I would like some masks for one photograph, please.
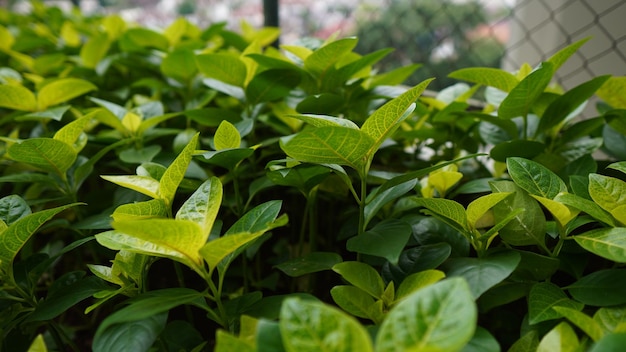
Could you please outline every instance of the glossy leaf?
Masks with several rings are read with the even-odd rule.
[[[529,324],[536,324],[548,320],[557,319],[563,317],[558,312],[552,309],[554,307],[567,307],[579,311],[585,306],[579,302],[571,300],[559,287],[551,283],[543,282],[533,285],[529,294]]]
[[[404,195],[413,189],[417,185],[417,180],[411,180],[392,187],[382,192],[371,193],[371,196],[366,199],[366,204],[364,214],[365,215],[364,226],[366,227],[379,210],[386,204]]]
[[[351,238],[347,242],[346,247],[349,251],[376,256],[386,258],[391,264],[397,264],[401,253],[410,237],[412,233],[412,229],[410,225],[404,221],[395,219],[385,219],[370,229],[361,234]]]
[[[467,282],[474,298],[478,298],[485,292],[505,279],[513,273],[520,261],[520,256],[517,252],[511,251],[502,251],[478,258],[452,258],[444,263],[443,269],[448,277],[463,277]]]
[[[573,298],[587,305],[604,307],[626,303],[626,287],[622,284],[626,278],[626,270],[622,269],[607,269],[603,270],[599,270],[587,275],[566,287]]]
[[[548,62],[544,62],[538,68],[523,79],[513,88],[499,106],[498,111],[498,117],[505,119],[510,119],[516,117],[528,115],[535,100],[539,97],[550,82],[554,71],[554,65]]]
[[[23,111],[33,111],[37,109],[37,102],[34,94],[25,87],[17,85],[0,85],[0,107]]]
[[[342,278],[351,284],[361,289],[376,298],[381,298],[385,289],[384,283],[381,277],[375,269],[369,265],[364,263],[352,261],[344,261],[333,266],[332,270],[340,274]]]
[[[590,184],[589,185],[589,193],[593,200],[604,209],[610,212],[619,206],[626,204],[626,182],[612,177],[596,174],[590,174],[589,177]]]
[[[98,89],[95,85],[88,81],[82,79],[72,78],[64,78],[52,82],[46,85],[41,89],[39,91],[37,96],[38,108],[40,110],[44,110],[51,106],[57,105],[70,100],[86,93]]]
[[[463,80],[470,82],[494,87],[505,92],[510,92],[519,82],[517,78],[512,74],[499,68],[479,67],[474,67],[472,68],[464,68],[453,72],[448,75],[448,77]]]
[[[26,163],[34,166],[42,170],[64,177],[66,172],[72,165],[77,158],[77,154],[73,147],[61,141],[50,138],[30,138],[18,143],[13,144],[8,150],[8,154],[13,160]]]
[[[28,352],[48,352],[48,351],[44,338],[42,334],[38,334],[31,344],[28,350]]]
[[[55,133],[53,138],[60,141],[65,143],[71,146],[76,144],[77,141],[85,129],[93,119],[93,113],[90,113],[65,125]],[[78,153],[82,148],[78,149],[76,147],[74,148]]]
[[[196,134],[182,151],[166,170],[159,182],[158,194],[168,205],[172,204],[177,188],[184,177],[193,155],[196,149],[198,137],[199,134]]]
[[[153,199],[148,201],[125,204],[118,206],[115,210],[112,215],[113,220],[117,222],[131,220],[142,220],[154,218],[166,218],[168,213],[168,208],[161,199]]]
[[[199,253],[200,248],[205,244],[205,237],[200,226],[196,223],[188,220],[160,219],[151,219],[147,220],[140,220],[116,221],[112,222],[112,227],[121,233],[119,236],[109,235],[129,248],[124,248],[135,252],[164,257],[176,260],[194,269],[200,267],[202,263],[202,259]],[[128,240],[128,236],[138,240]],[[101,234],[95,237],[99,240],[98,236],[105,236]]]
[[[103,175],[102,178],[108,181],[116,184],[123,187],[128,188],[151,197],[156,199],[160,198],[158,194],[159,192],[159,182],[152,177],[135,175],[105,176]]]
[[[278,99],[287,97],[294,88],[300,83],[301,77],[299,72],[289,69],[271,69],[255,75],[246,87],[245,91],[247,100],[252,104],[258,104],[264,102],[273,101]]]
[[[447,259],[451,253],[451,247],[448,243],[440,242],[439,243],[425,244],[405,250],[400,257],[397,265],[392,265],[389,263],[384,263],[382,270],[383,277],[388,281],[393,280],[398,287],[405,279],[409,275],[430,269],[435,269]]]
[[[8,281],[13,282],[13,271],[12,266],[16,255],[33,234],[46,222],[50,220],[56,215],[64,210],[68,209],[80,203],[75,203],[41,211],[24,216],[16,220],[0,233],[0,272],[4,275],[8,275]]]
[[[374,142],[369,151],[368,156],[373,154],[382,144],[384,140],[390,137],[400,125],[400,123],[408,117],[414,109],[414,105],[417,99],[424,91],[432,79],[428,79],[415,86],[396,98],[395,98],[376,110],[364,123],[361,128],[361,131],[366,134],[374,140]]]
[[[418,290],[438,282],[446,277],[445,273],[439,270],[429,269],[412,274],[406,277],[402,282],[398,288],[396,294],[396,300],[398,301]]]
[[[554,200],[538,196],[530,195],[534,198],[546,208],[552,215],[559,225],[563,228],[580,213],[576,208],[574,208],[566,205]]]
[[[17,195],[11,195],[0,198],[0,220],[2,220],[5,226],[10,225],[21,218],[22,218],[31,214],[31,209],[27,202],[24,199]]]
[[[587,37],[573,43],[567,46],[560,50],[549,58],[548,61],[552,63],[554,67],[554,71],[561,67],[573,54],[589,40],[591,39],[591,37]]]
[[[469,229],[464,207],[455,201],[441,198],[425,198],[411,197],[410,202],[417,206],[423,206],[433,213],[441,216],[448,220],[452,226],[461,231],[468,231]]]
[[[607,259],[620,263],[626,263],[626,228],[620,227],[616,227],[614,228],[605,228],[592,230],[579,235],[574,236],[574,238],[579,245],[590,252]]]
[[[313,252],[300,257],[292,259],[277,265],[275,267],[290,277],[296,277],[320,271],[331,270],[333,266],[343,261],[342,260],[341,256],[335,253],[329,252]]]
[[[476,225],[481,218],[494,206],[512,194],[508,192],[500,192],[498,193],[494,193],[480,197],[472,201],[468,206],[466,212],[467,221],[469,225],[473,228],[477,227]]]
[[[608,307],[604,307],[597,310],[593,317],[594,321],[598,323],[604,333],[616,332],[618,328],[623,327],[626,322],[626,307],[622,305],[620,306]]]
[[[369,152],[375,142],[370,136],[358,130],[350,128],[335,126],[327,126],[317,128],[304,130],[293,137],[287,142],[280,145],[288,156],[300,161],[322,164],[332,164],[347,165],[358,171],[362,171],[366,165]]]
[[[559,202],[583,211],[597,220],[611,226],[616,226],[615,222],[611,216],[603,209],[596,203],[587,199],[581,197],[577,195],[567,193],[563,193],[558,195],[554,200]]]
[[[335,303],[346,312],[356,317],[368,319],[372,319],[371,311],[375,301],[373,297],[358,287],[345,285],[334,286],[330,291],[331,295]]]
[[[208,265],[210,270],[215,269],[221,261],[242,247],[263,235],[265,232],[259,231],[260,232],[246,233],[241,233],[224,236],[215,240],[208,242],[205,246],[200,249],[200,253]]]
[[[429,350],[436,351],[459,351],[469,342],[473,335],[476,327],[477,311],[470,289],[464,280],[459,278],[453,278],[436,283],[415,292],[407,297],[391,309],[378,331],[376,338],[376,351],[380,352],[404,350],[409,351]]]
[[[215,149],[218,151],[226,149],[230,149],[239,148],[241,144],[241,137],[239,132],[235,126],[228,121],[224,120],[220,124],[217,129],[214,136],[214,141]]]
[[[196,189],[196,190],[179,209],[175,217],[177,219],[192,221],[200,225],[205,236],[205,243],[212,228],[221,205],[223,192],[221,183],[217,177],[211,177]]]
[[[223,330],[218,330],[216,333],[216,343],[214,351],[217,352],[227,352],[231,351],[252,352],[256,352],[255,346],[251,342],[244,339],[240,337],[239,338]]]
[[[357,38],[346,38],[338,40],[329,43],[314,51],[304,59],[304,66],[306,70],[317,76],[321,76],[325,73],[355,47],[357,42]]]
[[[296,298],[288,298],[283,303],[280,313],[279,324],[284,346],[287,352],[295,352],[307,350],[338,352],[360,351],[367,352],[373,351],[372,343],[369,335],[363,326],[355,319],[337,309],[319,302],[307,301]]]
[[[236,56],[224,53],[213,53],[211,54],[203,54],[196,56],[196,61],[199,71],[206,76],[236,87],[243,87],[247,72],[247,68],[243,61]]]
[[[559,193],[567,191],[567,187],[564,182],[558,176],[542,165],[533,161],[521,158],[512,157],[507,159],[507,165],[508,171],[511,177],[517,185],[531,194],[550,199],[553,199]]]
[[[576,333],[570,325],[565,322],[561,322],[544,336],[539,343],[537,348],[537,352],[574,352],[579,351],[579,342]]]
[[[575,309],[570,308],[561,306],[555,306],[551,308],[562,316],[566,318],[573,324],[584,332],[594,341],[598,341],[603,337],[604,333],[600,325],[594,319],[587,315]]]

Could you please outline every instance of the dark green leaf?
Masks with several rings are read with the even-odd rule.
[[[10,226],[13,223],[23,217],[31,214],[31,210],[29,206],[24,199],[17,195],[10,195],[0,199],[0,220],[4,221],[5,224]]]
[[[600,340],[593,345],[589,351],[590,352],[621,352],[626,344],[626,333],[619,332],[621,333],[615,333],[609,334],[605,336]]]
[[[141,352],[148,351],[164,327],[167,321],[168,313],[162,313],[158,314],[152,314],[141,319],[135,319],[114,325],[96,335],[92,345],[93,352],[106,352],[110,351],[129,352]]]
[[[451,246],[444,242],[439,243],[423,245],[406,250],[401,254],[397,265],[393,265],[388,262],[383,265],[382,272],[383,277],[389,281],[393,280],[398,285],[403,281],[405,277],[411,274],[420,272],[424,270],[435,269],[449,257],[451,252]]]
[[[550,82],[554,72],[554,65],[548,62],[544,62],[536,69],[518,83],[509,93],[499,106],[498,111],[498,117],[505,119],[510,119],[516,117],[528,115],[535,100],[539,97]]]
[[[252,104],[256,104],[269,101],[273,101],[285,97],[300,83],[301,77],[299,72],[288,69],[271,69],[254,76],[252,80],[247,84],[245,91],[248,102]]]
[[[335,253],[327,252],[313,252],[301,257],[289,260],[280,264],[275,266],[278,269],[290,277],[297,277],[311,273],[327,270],[331,270],[335,264],[342,262],[341,256]]]
[[[515,157],[511,157],[507,159],[507,165],[508,171],[511,177],[518,186],[531,194],[547,198],[552,199],[558,194],[562,192],[566,192],[567,188],[564,182],[558,176],[542,165],[526,159]]]
[[[498,144],[491,149],[490,154],[491,158],[497,161],[504,162],[510,157],[517,157],[531,159],[542,153],[546,147],[543,143],[535,141],[517,139],[504,142]]]
[[[580,311],[584,306],[582,303],[571,300],[559,287],[554,284],[545,282],[534,284],[530,291],[528,300],[529,310],[529,323],[532,325],[548,320],[558,319],[563,316],[551,308],[555,307],[566,307]]]
[[[626,279],[626,269],[607,269],[596,271],[586,276],[566,287],[573,298],[587,305],[604,307],[626,303],[626,286],[622,284]]]
[[[376,256],[385,258],[394,265],[398,263],[401,251],[403,250],[409,238],[412,233],[412,229],[410,225],[404,221],[395,219],[385,219],[372,228],[357,236],[349,239],[346,246],[349,251]]]

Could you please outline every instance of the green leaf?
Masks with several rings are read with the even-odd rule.
[[[520,209],[524,209],[523,213],[518,213],[513,220],[500,230],[500,237],[507,243],[518,246],[525,245],[538,245],[545,249],[546,220],[542,210],[536,201],[514,183],[510,181],[492,181],[490,186],[494,192],[514,192],[514,195],[505,199],[493,207],[495,222],[499,223],[502,219],[506,219],[510,214]]]
[[[576,333],[570,325],[565,322],[561,322],[544,336],[539,343],[537,348],[537,352],[578,352],[580,345]]]
[[[10,225],[16,221],[32,213],[29,205],[24,199],[17,195],[11,195],[0,198],[0,220],[2,220],[5,226]],[[0,229],[0,234],[2,231]]]
[[[351,128],[358,130],[359,128],[355,123],[348,119],[344,118],[337,117],[324,115],[306,114],[301,114],[299,115],[287,115],[290,117],[303,121],[316,127],[331,126],[340,126],[344,127]]]
[[[271,69],[255,75],[245,88],[245,92],[248,102],[255,105],[264,102],[272,101],[287,97],[294,88],[300,83],[301,77],[300,72],[289,69]]]
[[[498,342],[492,334],[487,330],[479,326],[478,326],[476,330],[474,335],[470,341],[460,352],[501,352],[500,346]]]
[[[601,307],[622,304],[626,303],[626,288],[623,283],[626,278],[626,269],[606,269],[597,271],[583,277],[572,284],[566,287],[573,298],[587,305]]]
[[[552,215],[558,224],[563,228],[580,213],[576,208],[566,205],[555,200],[533,195],[530,195],[534,198],[546,208]]]
[[[95,69],[100,61],[104,58],[109,49],[111,45],[111,41],[106,33],[98,33],[91,36],[84,44],[81,48],[79,55],[81,59],[83,66],[91,69]]]
[[[128,188],[151,197],[156,199],[160,199],[158,194],[159,190],[159,182],[151,177],[147,176],[131,175],[109,176],[102,175],[101,178],[118,185],[123,187]]]
[[[8,155],[14,160],[32,165],[42,170],[53,173],[65,179],[65,173],[73,164],[77,157],[77,154],[73,147],[63,142],[50,138],[32,138],[13,144],[8,150]]]
[[[608,104],[613,107],[617,109],[626,109],[626,100],[624,97],[624,93],[626,93],[626,77],[622,76],[615,77],[611,77],[596,93],[596,95]]]
[[[532,325],[549,320],[557,319],[562,317],[558,312],[552,309],[554,307],[566,307],[579,311],[585,306],[579,302],[571,300],[559,287],[554,284],[546,282],[534,284],[531,289],[528,300],[529,310],[529,323]]]
[[[536,69],[518,83],[509,93],[499,106],[498,111],[498,117],[505,119],[510,119],[516,117],[528,115],[535,100],[539,97],[550,82],[554,71],[554,65],[548,62],[544,62]]]
[[[154,199],[146,201],[120,205],[115,210],[112,215],[113,220],[118,222],[132,220],[142,220],[154,218],[163,218],[167,217],[168,209],[163,200],[159,199]]]
[[[537,334],[537,330],[530,330],[513,344],[507,352],[523,352],[536,351],[539,343]]]
[[[623,306],[608,307],[604,307],[597,310],[593,317],[594,321],[598,323],[604,333],[608,333],[615,332],[618,328],[626,323],[626,307],[622,305]]]
[[[626,228],[622,227],[617,227],[615,228],[605,228],[592,230],[579,235],[574,236],[574,238],[579,245],[588,251],[604,258],[620,263],[626,263]]]
[[[37,96],[38,104],[38,110],[44,110],[51,106],[59,104],[70,100],[91,91],[99,89],[95,85],[88,81],[76,78],[65,78],[63,79],[56,80],[46,85],[41,89],[39,91]]]
[[[62,211],[77,205],[81,203],[74,203],[33,213],[22,217],[10,224],[0,235],[0,274],[9,278],[4,280],[14,284],[13,271],[12,266],[16,255],[33,234],[46,222]]]
[[[94,113],[90,113],[65,125],[54,134],[53,138],[60,141],[65,143],[71,146],[75,146],[78,140],[83,133],[84,130],[89,124],[92,120]],[[73,148],[78,152],[83,148],[77,148]]]
[[[201,228],[205,236],[205,243],[213,226],[222,201],[223,191],[221,181],[216,177],[211,177],[201,185],[195,191],[180,208],[176,214],[175,219],[188,220],[197,223]]]
[[[605,337],[593,345],[589,352],[620,352],[626,344],[626,333],[621,332],[619,333],[614,333],[606,335]]]
[[[542,116],[537,127],[538,132],[547,130],[561,123],[577,108],[587,101],[610,77],[610,75],[604,75],[585,82],[569,90],[551,103],[542,115]]]
[[[409,197],[410,202],[416,206],[423,206],[435,214],[439,215],[450,221],[450,226],[451,225],[460,231],[469,231],[469,228],[465,211],[462,205],[452,200],[440,198],[427,198]]]
[[[371,310],[375,302],[373,297],[358,287],[345,285],[340,285],[338,286],[334,286],[330,291],[332,297],[335,303],[346,312],[359,318],[372,319]]]
[[[369,136],[361,131],[350,128],[335,126],[326,126],[317,128],[304,130],[296,135],[285,143],[281,143],[281,147],[287,155],[299,161],[323,164],[332,164],[347,165],[360,172],[363,172],[368,160],[369,153],[375,141]]]
[[[578,209],[586,213],[595,219],[606,224],[610,226],[616,226],[615,222],[609,213],[608,213],[597,204],[589,200],[573,194],[566,193],[562,193],[557,196],[554,200],[559,202]]]
[[[588,37],[575,42],[564,48],[560,50],[547,60],[552,63],[554,68],[552,69],[556,72],[571,56],[583,45],[592,38]]]
[[[249,157],[254,153],[254,149],[250,148],[238,148],[234,149],[224,149],[217,151],[209,151],[202,154],[204,160],[200,159],[207,163],[225,168],[229,170],[233,170],[241,161]]]
[[[589,193],[593,200],[602,208],[610,212],[622,205],[626,205],[626,182],[615,178],[598,174],[589,174]]]
[[[567,187],[564,181],[551,171],[540,164],[530,160],[516,157],[507,158],[507,166],[510,176],[519,187],[525,190],[532,195],[540,196],[545,198],[552,199],[558,194],[567,191]]]
[[[405,297],[409,296],[414,292],[418,290],[438,282],[446,277],[445,273],[439,270],[430,269],[411,274],[412,275],[406,276],[398,288],[396,294],[396,301],[399,301]]]
[[[317,76],[322,76],[346,55],[356,46],[358,40],[355,38],[346,38],[337,40],[327,44],[316,50],[307,57],[304,61],[304,68],[308,71]]]
[[[401,122],[407,118],[413,111],[416,100],[421,95],[428,85],[434,79],[428,79],[415,86],[396,98],[395,98],[376,110],[364,123],[361,128],[362,131],[373,139],[374,143],[368,152],[368,157],[371,157],[387,138],[391,137],[394,131],[399,127]]]
[[[510,92],[519,82],[517,78],[512,74],[499,68],[479,67],[475,67],[471,68],[466,68],[454,71],[447,76],[449,77],[470,82],[494,87],[505,92]]]
[[[396,219],[385,219],[377,224],[372,228],[357,236],[350,238],[347,242],[346,247],[349,251],[376,256],[384,258],[393,264],[397,264],[401,253],[409,239],[412,233],[412,228],[407,222]]]
[[[191,140],[183,150],[169,166],[161,178],[159,182],[158,195],[165,201],[167,205],[171,205],[174,199],[178,186],[184,177],[187,169],[191,161],[193,154],[196,150],[197,142],[199,134],[197,133]]]
[[[510,157],[517,157],[531,159],[541,154],[547,147],[541,142],[522,139],[516,139],[500,143],[493,147],[490,152],[490,156],[495,160],[501,162],[505,162]]]
[[[145,28],[138,27],[136,28],[132,28],[123,33],[119,40],[119,44],[122,51],[140,51],[149,48],[153,48],[166,52],[169,46],[169,40],[163,35],[155,31]]]
[[[476,228],[477,223],[491,208],[512,194],[513,193],[507,192],[502,192],[498,193],[494,193],[483,196],[476,199],[469,204],[466,211],[467,222],[472,228]]]
[[[381,298],[385,289],[384,283],[381,277],[375,269],[369,265],[364,263],[352,261],[346,261],[332,266],[332,270],[341,275],[344,280],[368,293],[373,297],[379,299]]]
[[[223,330],[218,330],[216,333],[216,343],[215,347],[214,352],[232,352],[236,351],[241,352],[256,352],[255,346],[249,341],[243,338],[235,336]]]
[[[239,249],[247,244],[260,237],[264,232],[261,231],[252,233],[246,232],[224,236],[215,240],[208,242],[205,246],[200,249],[200,254],[208,264],[210,272],[216,268],[220,262]]]
[[[478,298],[485,292],[505,279],[516,269],[521,259],[519,253],[508,250],[494,253],[480,258],[463,257],[459,258],[452,258],[444,263],[444,270],[448,277],[463,277],[467,282],[474,298]]]
[[[21,115],[15,117],[15,121],[28,121],[33,120],[37,121],[42,120],[50,120],[61,121],[65,113],[70,109],[70,105],[58,106],[41,111],[37,111]]]
[[[566,318],[573,324],[584,332],[594,341],[598,341],[603,337],[604,333],[599,323],[587,315],[575,309],[570,308],[561,306],[555,306],[551,308],[562,316]]]
[[[37,110],[37,102],[34,94],[25,87],[17,85],[0,85],[0,107],[16,110],[25,111],[33,111]]]
[[[333,269],[331,268],[338,263],[342,262],[341,256],[335,253],[329,252],[313,252],[300,257],[292,259],[277,265],[275,267],[290,277],[297,277],[316,272]]]
[[[115,221],[111,224],[113,228],[121,233],[121,237],[116,238],[129,248],[122,248],[139,253],[169,258],[178,261],[194,269],[196,269],[202,266],[202,258],[199,253],[200,248],[204,246],[206,238],[203,234],[202,229],[197,223],[187,220],[160,219],[143,220]],[[98,237],[104,234],[96,235],[96,239],[100,242]],[[131,240],[127,237],[131,237],[140,241]]]
[[[337,309],[319,302],[307,301],[296,298],[288,298],[283,303],[280,313],[279,326],[286,352],[311,351],[344,352],[356,351],[365,352],[373,351],[372,342],[368,333],[358,321]]]
[[[181,82],[188,82],[193,79],[198,71],[196,64],[196,58],[192,50],[184,48],[180,48],[170,52],[162,61],[160,68],[164,75],[171,77]]]
[[[28,352],[48,352],[48,351],[44,338],[42,334],[38,334],[31,344],[28,350]]]
[[[238,57],[231,54],[223,53],[212,53],[210,54],[202,54],[196,56],[196,63],[200,72],[206,76],[236,87],[244,87],[244,83],[247,73],[247,69],[245,63]]]
[[[226,149],[230,149],[239,148],[241,144],[241,137],[239,132],[235,126],[231,123],[225,120],[220,123],[217,129],[214,136],[214,141],[215,149],[218,151]]]
[[[405,280],[407,276],[426,270],[439,267],[451,254],[451,247],[448,243],[442,242],[425,244],[405,250],[401,255],[397,266],[387,263],[383,264],[382,273],[387,282],[393,280],[398,286]]]
[[[376,335],[376,352],[401,351],[459,351],[471,340],[476,327],[477,311],[475,303],[467,283],[463,279],[457,278],[442,281],[417,291],[407,297],[391,309]]]
[[[366,200],[366,204],[364,213],[365,217],[364,223],[364,227],[366,227],[372,219],[383,206],[391,201],[403,196],[410,191],[413,190],[417,183],[417,179],[414,179],[389,188],[382,192],[372,192]]]

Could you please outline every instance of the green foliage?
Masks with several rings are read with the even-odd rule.
[[[451,78],[467,81],[440,90],[434,97],[421,96],[432,80],[428,75],[415,86],[401,86],[420,64],[378,73],[388,48],[360,55],[354,50],[372,38],[335,38],[273,48],[277,29],[243,26],[238,34],[217,23],[203,29],[182,18],[161,31],[133,25],[116,16],[86,17],[78,13],[67,14],[35,2],[31,14],[0,13],[0,305],[0,350],[189,351],[391,351],[610,350],[622,345],[625,326],[626,200],[626,133],[623,77],[598,76],[567,91],[551,85],[553,75],[587,39],[569,45],[535,67],[525,64],[515,74],[491,67],[469,67],[450,73]],[[594,119],[575,119],[594,94],[603,100]],[[475,4],[454,4],[454,20],[469,29],[477,25],[460,20]],[[438,26],[449,20],[436,13],[435,1],[418,5]],[[433,33],[420,29],[419,41],[427,41]],[[391,11],[410,6],[395,0]]]

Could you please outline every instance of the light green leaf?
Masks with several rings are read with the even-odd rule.
[[[397,290],[395,300],[396,298],[396,302],[401,300],[416,291],[440,281],[446,277],[445,273],[439,270],[431,269],[420,271],[421,272],[414,273],[406,277],[401,283]]]
[[[428,184],[434,187],[440,196],[444,197],[448,190],[456,184],[462,179],[463,175],[462,173],[455,171],[443,170],[439,170],[436,172],[431,173],[428,177]]]
[[[181,82],[187,82],[194,78],[198,71],[196,65],[195,56],[192,50],[185,48],[181,48],[170,52],[162,61],[160,68],[164,75],[171,77]]]
[[[200,225],[205,236],[205,243],[212,228],[221,204],[223,191],[221,181],[216,177],[212,177],[197,188],[197,189],[180,208],[176,214],[175,218],[179,219],[192,221]]]
[[[517,78],[512,74],[499,68],[479,67],[475,67],[471,68],[466,68],[454,71],[448,75],[448,77],[493,87],[501,90],[505,92],[510,92],[519,82]]]
[[[216,268],[220,262],[239,249],[249,243],[263,235],[265,231],[259,231],[257,232],[248,232],[226,235],[215,240],[210,241],[200,249],[200,254],[208,264],[210,272]]]
[[[576,333],[570,325],[565,322],[561,322],[544,336],[541,340],[537,348],[537,352],[575,352],[579,351],[579,342]]]
[[[510,214],[515,212],[519,209],[524,209],[524,211],[518,214],[505,226],[500,231],[500,237],[506,242],[512,245],[538,245],[545,249],[546,220],[542,210],[536,200],[531,197],[514,183],[510,181],[492,181],[490,186],[494,192],[513,192],[515,195],[505,199],[493,207],[494,216],[496,223],[508,218]]]
[[[44,120],[50,120],[61,121],[64,115],[72,106],[66,105],[61,105],[63,106],[58,106],[41,111],[37,111],[14,117],[16,121],[28,121],[33,120],[37,121]]]
[[[598,323],[604,333],[609,333],[617,331],[618,327],[623,327],[626,322],[626,306],[621,306],[607,307],[603,307],[597,310],[593,317],[594,321]]]
[[[199,70],[202,73],[206,76],[236,87],[243,87],[247,73],[247,69],[245,63],[238,57],[232,54],[220,53],[212,53],[210,54],[203,54],[196,56],[196,63]]]
[[[499,106],[498,111],[498,117],[505,119],[510,119],[516,117],[528,115],[535,100],[539,97],[550,82],[554,71],[554,66],[548,62],[543,62],[541,66],[520,81],[509,93]]]
[[[411,114],[415,106],[416,101],[433,79],[428,79],[415,86],[396,98],[395,98],[376,110],[364,123],[361,128],[362,131],[373,139],[374,143],[368,152],[368,156],[371,157],[386,139],[390,137],[399,126],[401,122]]]
[[[411,294],[391,309],[376,335],[376,352],[399,351],[459,351],[470,341],[476,328],[477,310],[474,300],[467,284],[463,279],[455,278],[445,280],[426,287]]]
[[[111,42],[108,35],[105,33],[97,33],[90,37],[87,41],[81,48],[79,55],[81,59],[83,66],[91,69],[95,69],[98,64],[105,56],[111,45]]]
[[[496,285],[501,282],[514,272],[521,259],[520,253],[508,250],[495,253],[478,258],[466,257],[452,258],[444,263],[444,267],[447,277],[463,277],[468,284],[474,298],[478,298],[485,292]]]
[[[347,165],[360,172],[363,172],[369,157],[368,153],[375,141],[369,136],[361,131],[350,128],[335,126],[326,126],[317,128],[304,130],[296,135],[285,143],[281,143],[281,147],[287,155],[299,161],[323,164],[332,164]]]
[[[0,274],[9,276],[4,280],[14,284],[12,264],[17,254],[23,246],[36,231],[46,222],[62,211],[77,205],[80,203],[74,203],[33,213],[26,216],[22,217],[11,224],[0,234]]]
[[[575,42],[560,50],[547,60],[553,64],[553,70],[556,72],[571,56],[583,45],[592,38],[588,37]]]
[[[469,228],[465,211],[462,205],[452,200],[440,198],[426,198],[410,197],[409,200],[416,206],[422,206],[434,213],[443,217],[453,223],[451,223],[457,230],[464,231],[469,231]]]
[[[150,219],[146,220],[113,221],[111,225],[117,231],[141,241],[125,241],[124,244],[129,246],[135,252],[171,258],[189,266],[194,270],[202,266],[202,258],[198,252],[205,244],[205,237],[202,232],[202,228],[197,223],[187,220],[161,219]]]
[[[63,142],[71,146],[76,144],[77,141],[85,129],[93,119],[93,115],[98,112],[92,113],[86,115],[67,124],[57,131],[53,137],[55,139]],[[81,150],[76,150],[78,153]]]
[[[158,194],[159,190],[159,182],[152,178],[147,176],[131,175],[110,176],[102,175],[101,178],[118,185],[127,188],[134,190],[138,192],[149,196],[156,199],[160,198]]]
[[[602,208],[610,212],[619,206],[626,205],[626,182],[615,178],[598,174],[589,174],[589,193],[593,200]]]
[[[307,56],[304,60],[304,68],[318,77],[323,75],[353,49],[356,45],[358,40],[355,38],[345,38],[343,39],[337,40],[323,46]]]
[[[352,261],[344,261],[346,262],[339,263],[333,266],[332,270],[341,275],[344,280],[368,293],[373,297],[379,299],[382,297],[385,287],[383,280],[377,271],[369,265],[364,263]]]
[[[592,230],[579,235],[574,236],[574,238],[579,245],[590,252],[602,257],[618,263],[626,263],[626,228],[622,227],[616,227],[614,228],[604,228]]]
[[[539,202],[552,214],[554,218],[562,229],[572,220],[579,214],[579,210],[554,200],[534,195],[530,195],[534,198]]]
[[[597,204],[594,202],[576,195],[568,193],[563,193],[556,196],[555,201],[559,202],[578,209],[586,213],[595,219],[606,224],[610,226],[616,226],[615,222],[609,213],[608,213]]]
[[[511,157],[506,160],[508,171],[511,177],[517,185],[532,195],[540,196],[545,198],[552,199],[558,194],[567,191],[567,187],[564,181],[551,171],[542,165],[536,162],[522,158],[516,157]]]
[[[358,287],[346,285],[340,285],[338,286],[334,286],[330,291],[332,298],[337,305],[345,311],[357,317],[373,320],[370,311],[375,302],[373,297]]]
[[[32,165],[42,170],[56,174],[64,178],[66,172],[72,165],[77,158],[77,154],[73,147],[63,142],[50,138],[32,138],[13,144],[8,150],[8,155],[14,160]]]
[[[331,126],[340,126],[355,129],[359,129],[358,125],[357,125],[349,119],[336,117],[332,116],[311,114],[301,114],[299,115],[287,115],[287,116],[303,121],[316,127]]]
[[[577,310],[581,310],[584,306],[582,303],[571,300],[559,287],[554,284],[546,282],[542,282],[534,285],[531,289],[528,300],[529,310],[529,322],[531,325],[550,320],[561,318],[560,314],[551,308],[558,306],[571,308]]]
[[[512,194],[511,192],[500,192],[498,193],[494,193],[480,197],[471,202],[468,206],[466,211],[467,221],[470,227],[475,228],[478,221],[494,206]]]
[[[221,329],[216,332],[216,343],[215,347],[214,352],[256,352],[257,350],[252,342],[240,337],[237,337]]]
[[[0,85],[0,107],[23,111],[33,111],[37,110],[37,104],[35,96],[31,91],[24,87],[19,85]]]
[[[617,109],[626,109],[626,76],[620,76],[616,77],[611,77],[595,94],[608,104],[613,107]]]
[[[178,186],[183,179],[196,149],[199,134],[197,133],[173,162],[169,165],[159,182],[158,195],[165,201],[168,206],[171,206]]]
[[[38,334],[31,344],[27,352],[48,352],[48,350],[42,334]]]
[[[44,110],[51,106],[65,102],[91,91],[99,89],[95,85],[88,81],[76,78],[66,78],[62,79],[56,80],[46,85],[41,89],[39,91],[37,96],[38,104],[38,110]]]
[[[611,211],[611,215],[618,221],[623,225],[626,225],[626,204],[622,205],[620,205],[615,208]]]
[[[347,242],[346,247],[349,251],[376,256],[384,258],[394,265],[398,263],[398,260],[402,251],[405,247],[412,233],[412,228],[410,224],[402,220],[390,218],[377,223],[374,227],[357,236],[350,238]]]
[[[152,199],[152,200],[121,205],[116,208],[112,215],[113,220],[118,222],[132,220],[142,220],[154,218],[162,218],[167,217],[168,211],[167,207],[162,199]]]
[[[217,129],[214,136],[214,141],[215,149],[218,151],[226,149],[230,149],[239,148],[241,144],[241,137],[239,132],[235,126],[231,123],[225,120],[220,123]]]
[[[551,308],[562,316],[566,318],[573,324],[583,331],[594,341],[598,341],[603,337],[604,333],[599,323],[589,316],[575,309],[559,306],[555,306]]]

